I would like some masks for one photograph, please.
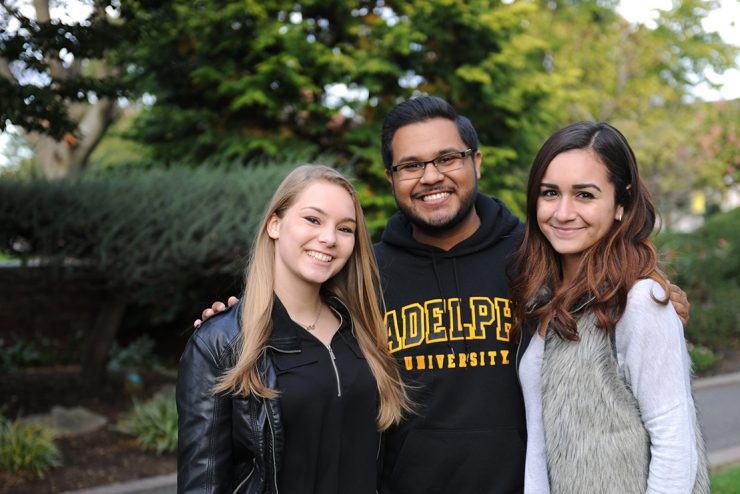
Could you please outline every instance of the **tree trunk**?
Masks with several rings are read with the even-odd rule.
[[[83,385],[92,390],[99,388],[105,378],[110,349],[120,326],[128,301],[126,296],[118,294],[111,294],[103,303],[94,326],[93,331],[88,340],[89,344],[82,363],[81,376]]]
[[[41,165],[41,169],[44,176],[51,179],[59,178],[76,174],[83,170],[86,165],[91,154],[117,116],[117,107],[113,101],[107,98],[103,98],[92,105],[85,105],[84,113],[78,125],[78,135],[68,134],[59,142],[46,135],[35,133],[29,136]]]

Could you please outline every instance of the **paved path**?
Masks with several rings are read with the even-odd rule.
[[[699,412],[709,455],[710,464],[715,466],[724,464],[740,462],[740,372],[737,373],[697,380],[694,384],[696,405]],[[168,475],[119,484],[115,484],[87,490],[70,492],[64,494],[176,494],[176,474]]]
[[[740,462],[740,372],[722,376],[700,380],[696,382],[694,395],[709,455],[710,464],[715,465]]]

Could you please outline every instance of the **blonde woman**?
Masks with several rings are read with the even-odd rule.
[[[379,448],[379,432],[400,421],[404,410],[408,410],[407,397],[394,360],[389,354],[382,316],[376,262],[359,202],[353,186],[340,174],[329,167],[304,165],[291,172],[276,190],[258,231],[247,270],[244,294],[237,305],[203,323],[192,336],[181,359],[177,390],[179,420],[178,492],[299,493],[376,493],[376,461]]]

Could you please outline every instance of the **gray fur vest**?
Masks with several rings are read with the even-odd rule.
[[[594,315],[585,313],[578,320],[579,341],[571,341],[560,338],[554,331],[547,332],[541,374],[541,387],[547,463],[552,494],[591,494],[595,493],[642,494],[646,493],[650,454],[650,440],[641,418],[637,400],[619,374],[618,364],[612,338],[604,331],[596,327]],[[709,493],[709,484],[703,440],[695,419],[695,429],[699,462],[693,494]]]

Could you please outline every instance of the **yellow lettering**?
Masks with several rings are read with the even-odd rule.
[[[404,335],[402,348],[408,348],[418,346],[423,342],[425,330],[424,325],[424,308],[419,304],[412,304],[402,308],[402,319],[404,328],[403,335]]]
[[[443,368],[444,360],[444,355],[442,354],[438,355],[436,355],[437,364],[437,368]]]
[[[478,365],[478,354],[474,352],[470,354],[470,365],[473,367],[477,367]]]
[[[447,360],[448,368],[454,368],[456,367],[455,362],[455,355],[451,353],[450,353],[448,354],[447,355]]]
[[[467,367],[467,356],[469,356],[465,353],[461,353],[460,355],[459,353],[459,359],[458,366],[462,368],[465,367]]]
[[[390,353],[393,353],[403,348],[402,337],[399,333],[399,329],[396,310],[385,313],[385,324],[387,329],[388,343]]]
[[[424,307],[426,318],[426,326],[428,329],[428,333],[426,337],[426,343],[432,343],[447,341],[447,334],[443,319],[444,313],[444,299],[434,299],[426,302]]]
[[[405,357],[404,358],[404,365],[406,370],[413,370],[413,359],[411,356],[407,356]]]
[[[461,340],[467,338],[466,332],[469,332],[469,328],[462,324],[460,300],[459,298],[452,298],[447,300],[449,319],[449,330],[450,340]]]
[[[500,341],[510,341],[511,315],[511,311],[510,300],[505,298],[495,298],[495,303],[498,323],[497,326],[497,331],[496,338]],[[502,324],[504,318],[509,321]]]
[[[473,339],[486,339],[486,328],[490,326],[494,321],[493,305],[489,297],[471,297],[469,300],[471,316],[471,322],[468,329],[468,338]]]
[[[509,351],[510,350],[501,350],[502,362],[500,362],[504,365],[508,365],[509,363],[508,359]]]
[[[418,355],[416,358],[417,365],[417,369],[421,370],[425,369],[425,360],[423,355]]]
[[[491,366],[495,366],[496,365],[495,360],[497,353],[496,351],[489,351],[488,354],[490,358],[490,364]]]

